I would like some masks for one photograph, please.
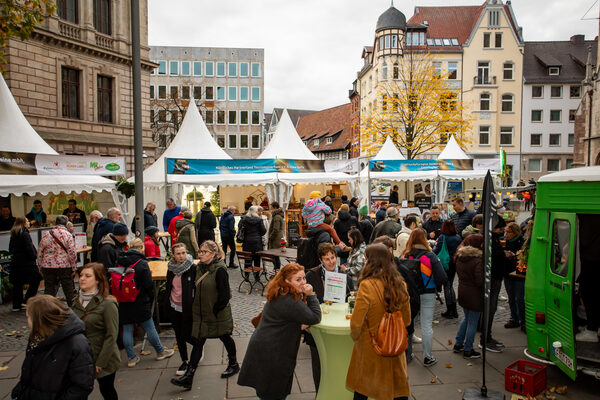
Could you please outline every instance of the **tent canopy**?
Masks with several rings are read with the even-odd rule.
[[[0,175],[0,196],[6,197],[12,194],[19,196],[25,194],[33,196],[39,193],[43,195],[50,193],[57,194],[61,192],[69,193],[73,192],[80,193],[84,191],[90,193],[94,191],[106,191],[110,192],[115,190],[115,181],[100,176],[86,175]]]
[[[379,151],[373,158],[375,160],[404,160],[406,159],[395,145],[390,137],[391,136],[387,136],[386,140],[382,146]]]
[[[445,148],[440,154],[437,159],[440,160],[449,160],[456,159],[454,160],[467,159],[471,159],[462,149],[458,144],[453,134],[451,136]]]
[[[267,146],[257,158],[262,159],[274,158],[285,159],[308,160],[316,160],[318,159],[306,146],[298,134],[287,111],[288,110],[284,110],[278,123],[274,134],[271,140]]]
[[[216,142],[208,130],[199,112],[194,100],[190,100],[188,108],[185,117],[179,130],[172,142],[160,157],[150,166],[144,170],[144,185],[164,185],[165,181],[165,158],[229,159],[231,158]]]
[[[591,167],[577,168],[565,170],[545,175],[540,178],[537,182],[566,182],[570,181],[575,182],[595,182],[600,181],[600,166],[593,166]]]
[[[26,119],[13,97],[1,73],[0,76],[0,151],[27,153],[57,155],[58,153],[44,141],[32,127]]]

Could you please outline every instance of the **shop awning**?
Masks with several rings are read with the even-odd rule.
[[[0,175],[0,196],[19,195],[27,194],[33,196],[38,193],[44,195],[51,193],[57,194],[61,192],[69,193],[73,192],[80,193],[84,191],[90,193],[94,191],[98,192],[105,191],[112,192],[115,188],[115,181],[100,176],[90,175]]]

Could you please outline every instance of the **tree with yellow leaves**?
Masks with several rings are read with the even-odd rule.
[[[389,135],[395,145],[402,150],[408,160],[430,151],[441,150],[452,133],[460,145],[468,144],[468,133],[471,127],[470,119],[459,97],[459,90],[451,87],[447,77],[442,74],[430,53],[409,50],[393,66],[391,79],[386,79],[376,84],[377,100],[361,115],[360,138],[362,154],[374,155]]]

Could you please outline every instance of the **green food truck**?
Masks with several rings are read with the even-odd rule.
[[[600,281],[595,281],[592,286],[581,283],[586,277],[599,275],[600,261],[600,166],[564,170],[541,177],[537,183],[536,208],[530,243],[525,285],[526,324],[528,345],[526,355],[540,362],[556,365],[570,377],[575,380],[578,371],[600,378],[600,343],[596,341],[577,341],[576,335],[585,323],[582,307],[590,286],[594,288],[596,299],[600,294]]]

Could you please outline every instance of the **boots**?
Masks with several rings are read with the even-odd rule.
[[[184,375],[176,378],[171,378],[171,383],[177,386],[181,386],[187,390],[191,390],[193,384],[193,380],[196,369],[196,368],[190,366],[189,365]]]
[[[231,358],[233,359],[229,359],[229,361],[227,369],[221,374],[221,378],[225,379],[230,377],[238,373],[240,370],[239,364],[237,362],[236,358]]]
[[[443,313],[441,313],[442,317],[450,319],[458,318],[458,312],[457,314],[456,304],[447,303],[447,311]]]

